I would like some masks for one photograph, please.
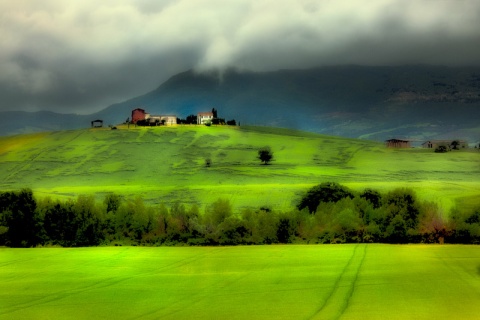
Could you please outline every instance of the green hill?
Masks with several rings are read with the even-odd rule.
[[[335,181],[360,191],[367,187],[383,191],[399,187],[413,187],[421,198],[438,202],[448,209],[457,204],[469,205],[477,198],[480,187],[480,153],[475,149],[436,154],[432,150],[418,149],[393,150],[385,148],[383,144],[369,141],[334,137],[293,130],[263,127],[221,127],[180,126],[176,127],[136,128],[121,127],[117,130],[101,129],[89,129],[0,137],[0,191],[31,187],[37,196],[68,197],[84,194],[94,194],[100,199],[107,193],[113,192],[128,197],[140,196],[149,203],[172,203],[176,201],[203,206],[221,198],[228,198],[235,208],[267,206],[278,209],[291,209],[306,189],[321,182]],[[257,149],[269,145],[274,153],[274,163],[262,166],[257,158]],[[207,158],[211,161],[210,167],[205,166]]]

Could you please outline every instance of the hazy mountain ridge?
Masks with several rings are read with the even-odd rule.
[[[77,121],[66,122],[71,127],[89,126],[89,121],[100,118],[110,125],[125,121],[135,107],[141,107],[154,114],[174,114],[182,118],[200,111],[207,111],[214,107],[219,111],[219,116],[246,124],[279,126],[349,137],[357,137],[380,140],[393,136],[400,136],[421,139],[445,137],[465,138],[474,142],[479,140],[480,127],[477,121],[480,115],[480,67],[456,67],[422,66],[382,67],[340,66],[297,70],[282,70],[271,72],[240,72],[230,69],[219,75],[215,72],[202,74],[188,71],[175,75],[156,89],[144,95],[116,104],[89,116],[78,116]],[[54,126],[49,122],[47,129]],[[2,134],[9,133],[2,129]]]

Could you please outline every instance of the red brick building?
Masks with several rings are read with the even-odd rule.
[[[132,110],[131,121],[133,124],[137,123],[137,121],[141,120],[145,120],[146,116],[145,110],[140,108],[135,108],[137,109]]]

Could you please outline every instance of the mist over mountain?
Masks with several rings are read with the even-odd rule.
[[[380,67],[354,66],[323,67],[301,70],[281,70],[273,72],[243,72],[232,69],[221,72],[197,73],[191,70],[175,75],[151,92],[111,106],[97,113],[88,116],[60,115],[49,113],[35,113],[34,123],[25,120],[31,118],[27,113],[17,116],[1,114],[1,135],[31,131],[53,130],[88,127],[91,120],[103,119],[105,124],[123,123],[131,114],[132,109],[139,107],[152,114],[173,114],[180,118],[203,111],[218,110],[219,116],[227,120],[234,119],[241,124],[287,127],[333,135],[376,140],[381,140],[393,137],[405,137],[419,140],[437,138],[467,139],[472,143],[480,140],[480,67],[447,67],[418,65],[420,66]]]

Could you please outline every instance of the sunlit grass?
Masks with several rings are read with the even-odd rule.
[[[475,319],[480,313],[480,246],[390,245],[360,245],[281,246],[152,248],[144,247],[109,247],[66,249],[0,249],[0,319],[45,319],[50,318],[73,319],[111,318],[174,319],[335,319],[430,319],[434,318],[461,319]]]
[[[121,127],[117,130],[77,130],[0,138],[0,190],[9,190],[30,187],[40,196],[67,197],[83,194],[94,194],[100,197],[110,191],[129,197],[139,195],[149,202],[170,204],[176,201],[204,206],[220,198],[231,199],[235,208],[262,206],[267,205],[283,210],[291,210],[298,195],[313,185],[327,181],[335,181],[349,186],[358,191],[368,187],[385,192],[397,187],[413,187],[422,199],[439,202],[446,211],[462,203],[473,207],[480,186],[480,153],[476,150],[436,154],[431,150],[410,149],[406,150],[386,149],[383,144],[369,141],[332,137],[287,129],[260,127],[234,127],[179,126],[150,128]],[[257,158],[257,149],[269,145],[274,153],[274,160],[270,166],[261,165]],[[211,167],[204,166],[207,159],[211,161]]]

